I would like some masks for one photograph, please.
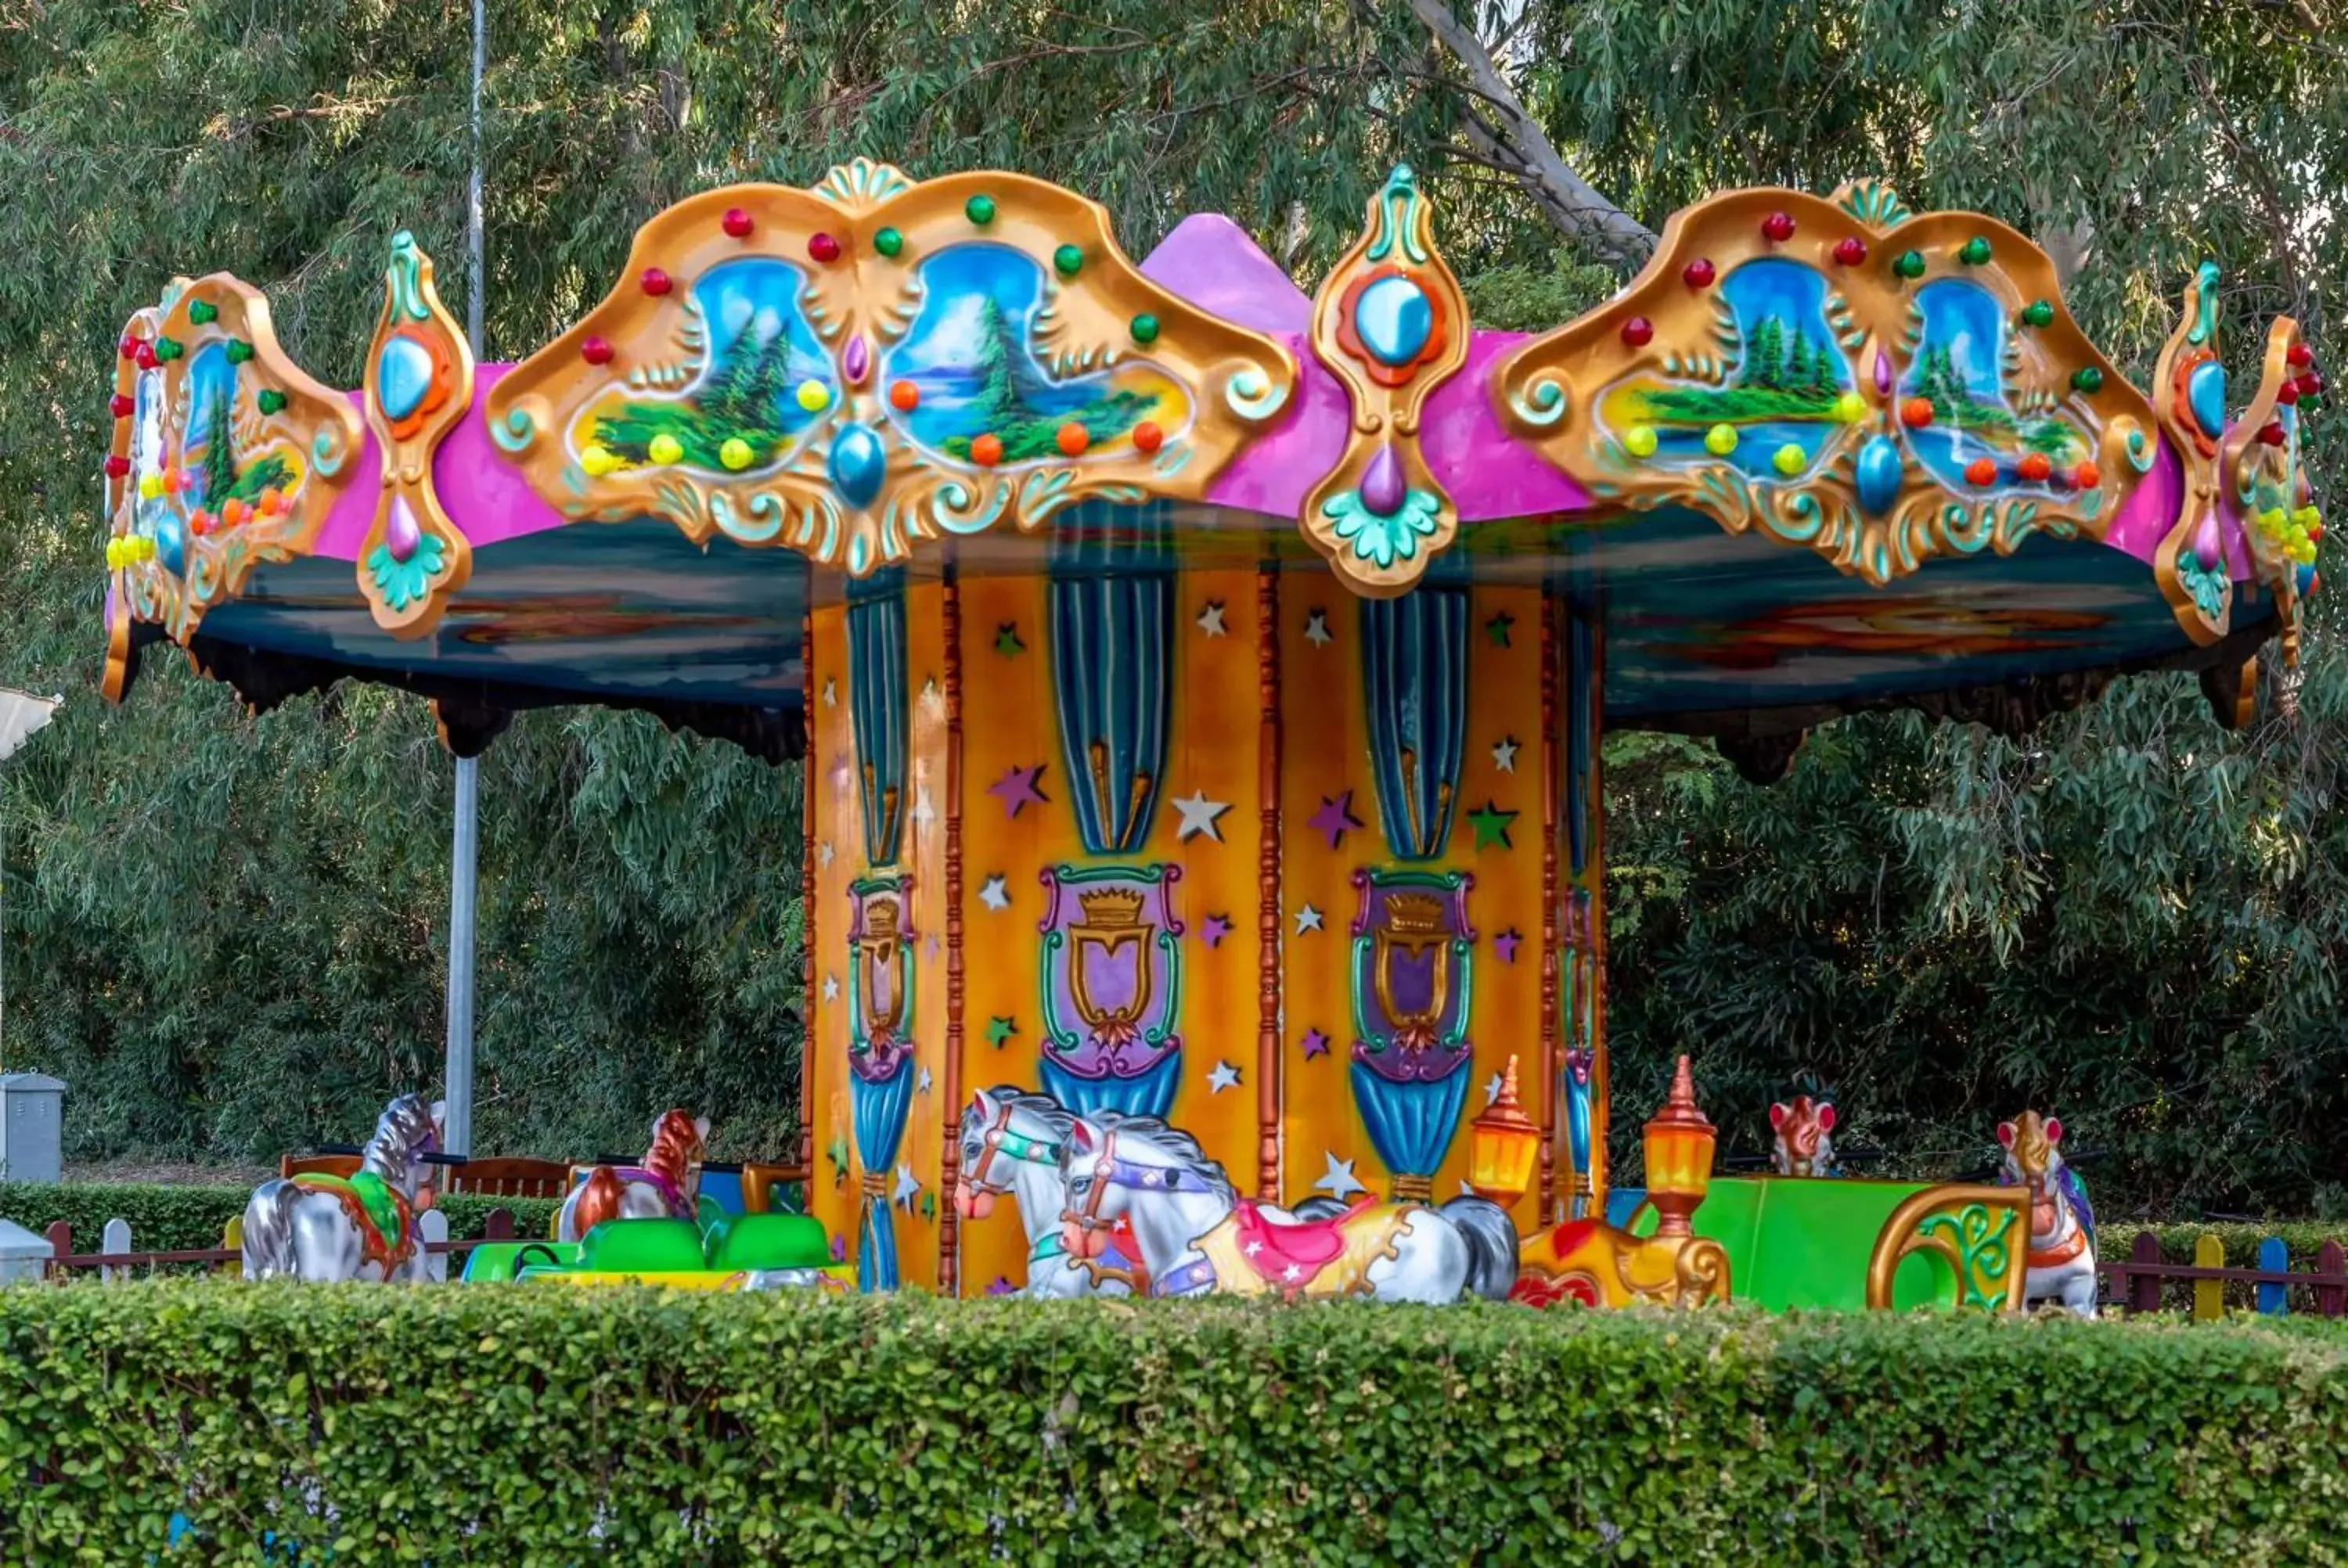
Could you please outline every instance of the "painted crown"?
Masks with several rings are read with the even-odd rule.
[[[1444,932],[1444,901],[1439,897],[1426,894],[1402,894],[1390,898],[1387,904],[1387,927],[1391,932],[1412,935],[1438,935]]]
[[[1078,894],[1078,901],[1087,923],[1096,927],[1123,927],[1139,926],[1145,895],[1136,889],[1108,888]]]

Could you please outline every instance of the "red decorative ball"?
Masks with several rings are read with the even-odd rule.
[[[809,238],[807,248],[810,259],[820,264],[828,264],[837,261],[842,252],[839,241],[828,232],[818,232]]]
[[[2024,480],[2034,483],[2046,482],[2053,474],[2052,459],[2044,453],[2031,452],[2024,455],[2017,464],[2017,471]]]
[[[128,395],[118,394],[111,398],[108,405],[110,413],[118,419],[130,416],[135,411],[135,400]]]
[[[753,227],[752,220],[747,211],[737,207],[726,210],[722,220],[723,228],[728,235],[738,239],[747,237],[751,233]]]
[[[910,412],[918,406],[920,400],[919,385],[909,380],[899,380],[890,387],[889,399],[891,406],[902,412]]]
[[[1769,241],[1780,243],[1791,239],[1796,231],[1796,223],[1791,215],[1783,211],[1773,211],[1766,217],[1762,223],[1762,231]]]
[[[134,356],[135,362],[141,370],[149,370],[154,369],[158,363],[158,357],[151,343],[141,342],[137,346]]]
[[[1934,406],[1931,399],[1919,396],[1907,399],[1900,406],[1900,417],[1903,424],[1912,428],[1925,428],[1932,423],[1935,412]]]
[[[1621,337],[1624,343],[1633,348],[1643,347],[1653,340],[1653,329],[1652,323],[1644,316],[1634,316],[1624,323],[1621,330]]]
[[[1852,235],[1838,241],[1832,251],[1833,258],[1838,264],[1848,267],[1857,266],[1864,262],[1868,255],[1868,249],[1864,241]]]
[[[1707,259],[1698,259],[1687,264],[1683,271],[1683,280],[1688,287],[1694,289],[1707,288],[1713,283],[1716,276],[1716,271],[1712,261]]]
[[[2257,438],[2261,444],[2272,446],[2280,446],[2285,444],[2287,437],[2284,428],[2279,421],[2271,421],[2258,431]]]
[[[134,358],[140,344],[139,340],[129,334],[126,334],[119,339],[118,346],[119,356],[125,359]]]
[[[672,278],[662,269],[656,266],[645,269],[640,278],[640,286],[645,294],[655,297],[666,296],[672,291],[674,284]]]
[[[2283,382],[2278,388],[2275,400],[2278,405],[2287,406],[2294,405],[2299,401],[2301,395],[2296,379]]]
[[[2301,396],[2317,396],[2323,393],[2326,384],[2322,374],[2312,373],[2296,378],[2293,384]]]
[[[583,358],[589,364],[601,365],[609,364],[614,356],[613,347],[607,340],[600,336],[591,336],[582,343],[581,350]]]
[[[105,471],[109,477],[119,479],[127,477],[130,471],[130,464],[128,458],[119,455],[110,455],[105,461]]]
[[[2304,343],[2295,343],[2287,351],[2287,360],[2289,364],[2296,368],[2304,368],[2312,365],[2314,358],[2312,349]]]
[[[1972,461],[1965,469],[1965,477],[1969,483],[1976,487],[1988,487],[1995,482],[1998,475],[1997,466],[1992,458],[1981,457]]]
[[[1132,440],[1136,449],[1146,455],[1157,453],[1163,445],[1164,432],[1157,423],[1145,421],[1136,426],[1132,433]]]

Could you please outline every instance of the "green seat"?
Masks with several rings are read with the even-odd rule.
[[[1869,1259],[1885,1224],[1903,1201],[1927,1189],[1927,1184],[1842,1178],[1716,1178],[1691,1220],[1694,1235],[1718,1242],[1729,1256],[1732,1297],[1774,1310],[1864,1310]],[[1959,1288],[1955,1272],[1939,1254],[1919,1251],[1901,1259],[1892,1277],[1891,1305],[1895,1309],[1954,1305]],[[1652,1235],[1655,1216],[1647,1209],[1632,1226],[1638,1235]]]
[[[674,1218],[624,1218],[607,1221],[592,1228],[579,1244],[575,1264],[583,1270],[653,1273],[701,1270],[705,1266],[701,1232],[690,1222]]]
[[[726,1216],[706,1233],[707,1267],[724,1271],[826,1267],[831,1262],[828,1236],[820,1223],[807,1215],[767,1213]]]
[[[555,1265],[566,1266],[576,1261],[579,1245],[539,1242],[496,1242],[479,1245],[470,1251],[460,1276],[460,1283],[505,1283],[516,1279],[524,1266],[543,1267],[548,1265],[550,1253]],[[525,1251],[530,1255],[525,1261],[521,1256]]]

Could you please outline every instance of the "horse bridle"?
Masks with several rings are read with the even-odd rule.
[[[1084,1231],[1115,1231],[1117,1221],[1099,1218],[1098,1208],[1106,1190],[1113,1185],[1132,1191],[1206,1193],[1215,1190],[1212,1184],[1179,1169],[1142,1164],[1121,1166],[1114,1157],[1115,1129],[1105,1132],[1100,1154],[1090,1175],[1082,1179],[1086,1184],[1082,1209],[1075,1207],[1073,1189],[1077,1178],[1070,1178],[1070,1202],[1063,1213]]]
[[[1064,1150],[1061,1144],[1013,1132],[1008,1129],[1014,1108],[1007,1101],[998,1111],[995,1121],[983,1132],[981,1153],[965,1175],[975,1188],[1000,1195],[1011,1190],[1008,1185],[989,1185],[985,1177],[999,1154],[1022,1163],[1039,1164],[1057,1164]]]

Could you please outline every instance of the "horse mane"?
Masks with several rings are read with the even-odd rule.
[[[1104,1130],[1138,1134],[1151,1146],[1188,1163],[1196,1174],[1214,1186],[1221,1196],[1236,1204],[1237,1193],[1222,1165],[1208,1156],[1196,1137],[1155,1117],[1129,1115],[1111,1112],[1100,1113],[1094,1123]]]
[[[703,1141],[691,1117],[680,1109],[665,1112],[655,1123],[652,1142],[644,1159],[644,1169],[683,1187],[694,1159],[703,1149]]]
[[[386,1105],[362,1153],[362,1165],[389,1177],[400,1175],[418,1154],[437,1145],[437,1133],[428,1107],[420,1095],[410,1093],[396,1097]]]
[[[1056,1142],[1066,1143],[1076,1119],[1075,1114],[1050,1095],[1004,1084],[986,1090],[985,1094],[992,1100],[1034,1115],[1051,1129]],[[965,1106],[963,1114],[966,1122],[970,1108]]]

